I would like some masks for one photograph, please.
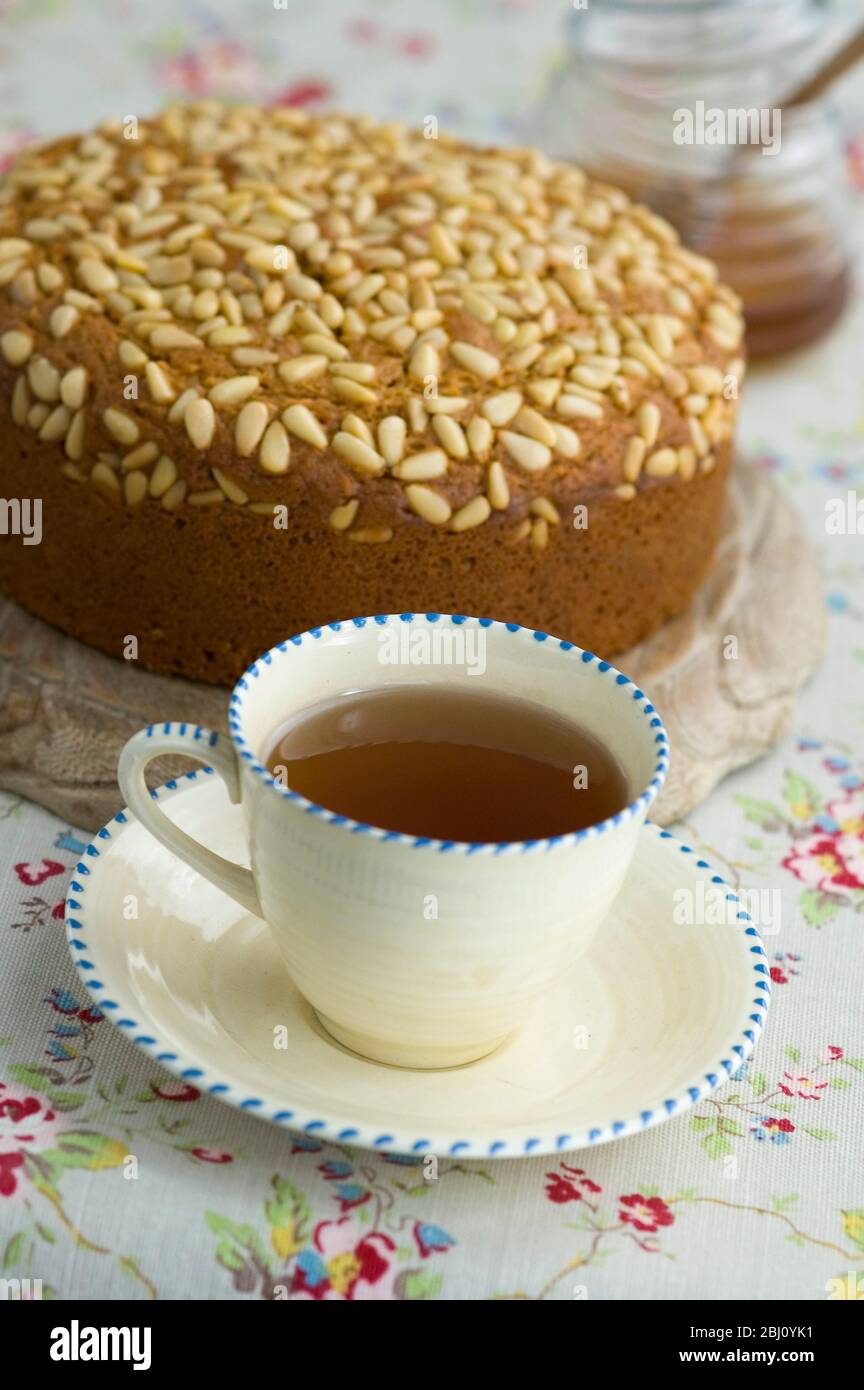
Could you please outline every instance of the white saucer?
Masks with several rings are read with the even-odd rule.
[[[627,882],[590,953],[544,1003],[531,1023],[495,1053],[466,1067],[436,1073],[402,1070],[364,1060],[332,1041],[293,986],[267,928],[165,850],[126,812],[96,835],[73,876],[67,900],[67,926],[73,962],[98,1006],[135,1044],[170,1071],[234,1106],[294,1129],[372,1149],[488,1158],[571,1150],[640,1131],[686,1109],[725,1081],[750,1053],[762,1028],[770,989],[766,957],[758,934],[730,888],[693,851],[653,825],[645,826]],[[206,769],[159,789],[168,816],[212,848],[237,860],[246,854],[242,811],[229,803],[222,783]],[[698,910],[700,883],[732,913],[731,925],[675,925],[676,890],[692,890]],[[283,1049],[273,1045],[280,1025],[286,1029]]]

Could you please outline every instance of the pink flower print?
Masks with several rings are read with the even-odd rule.
[[[292,1298],[329,1301],[340,1300],[362,1301],[395,1299],[394,1286],[398,1271],[395,1242],[382,1231],[365,1233],[354,1219],[348,1216],[335,1221],[320,1221],[315,1230],[312,1246],[301,1252],[297,1259],[291,1290]]]
[[[794,842],[789,854],[782,862],[783,867],[787,868],[802,882],[825,893],[842,893],[851,890],[864,890],[864,842],[852,834],[817,832]]]
[[[12,1197],[17,1189],[17,1182],[27,1154],[51,1147],[59,1127],[55,1115],[43,1098],[17,1086],[0,1083],[0,1197]]]
[[[794,1075],[784,1071],[785,1080],[778,1083],[780,1091],[788,1097],[806,1100],[821,1100],[820,1092],[828,1087],[828,1081],[818,1081],[804,1075]]]

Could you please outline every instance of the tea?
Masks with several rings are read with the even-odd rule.
[[[276,729],[266,761],[269,772],[288,787],[329,810],[387,830],[451,841],[498,842],[538,839],[579,830],[616,814],[629,803],[627,779],[615,755],[589,732],[539,704],[506,696],[447,687],[416,684],[349,693],[302,712]]]

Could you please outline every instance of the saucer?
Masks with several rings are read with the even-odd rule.
[[[526,1026],[491,1055],[464,1067],[432,1072],[404,1070],[365,1060],[332,1040],[294,987],[264,921],[246,912],[167,851],[126,811],[97,833],[74,873],[65,905],[72,961],[98,1006],[150,1059],[226,1103],[297,1131],[380,1151],[490,1158],[573,1150],[641,1131],[685,1110],[723,1084],[751,1053],[763,1025],[771,983],[759,934],[732,891],[695,852],[649,822],[643,829],[627,880],[592,948],[558,984]],[[217,852],[248,863],[243,815],[209,768],[165,784],[156,793],[170,819]],[[682,900],[696,911],[682,914]]]

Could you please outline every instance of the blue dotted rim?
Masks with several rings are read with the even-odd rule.
[[[296,1132],[372,1150],[402,1155],[433,1153],[443,1156],[482,1158],[520,1157],[580,1149],[643,1131],[685,1111],[726,1082],[751,1054],[764,1025],[771,989],[766,954],[759,934],[734,891],[706,860],[696,858],[693,867],[711,872],[710,883],[726,888],[726,900],[737,904],[736,920],[743,936],[744,960],[749,955],[752,995],[721,1058],[709,1071],[696,1078],[685,1090],[631,1116],[570,1133],[543,1134],[523,1139],[466,1140],[377,1131],[367,1126],[348,1126],[333,1115],[311,1116],[272,1097],[253,1096],[200,1061],[171,1050],[171,1044],[159,1039],[132,1015],[138,1005],[121,998],[101,977],[95,950],[88,944],[87,893],[98,893],[98,884],[89,883],[101,856],[110,852],[111,842],[135,816],[124,810],[97,833],[76,867],[66,898],[67,937],[73,964],[98,1007],[143,1053],[180,1079],[242,1111],[247,1111]],[[207,779],[214,769],[206,767],[169,782],[152,792],[155,799],[170,796],[190,782]],[[649,821],[644,833],[654,834],[688,857],[696,852]]]
[[[275,793],[332,826],[354,834],[363,834],[382,842],[394,842],[410,848],[466,854],[498,855],[548,851],[601,835],[634,816],[646,813],[662,788],[669,765],[667,732],[655,707],[631,679],[593,653],[549,634],[513,623],[461,615],[403,613],[356,618],[315,628],[277,645],[253,663],[239,679],[230,698],[228,722],[231,735],[240,758]],[[463,842],[412,836],[376,827],[330,811],[277,782],[252,751],[243,727],[245,695],[267,669],[305,644],[320,643],[344,628],[409,624],[432,626],[438,623],[460,626],[469,624],[508,633],[525,644],[543,643],[557,649],[565,660],[577,661],[607,681],[611,698],[632,698],[646,721],[645,732],[657,751],[653,775],[639,795],[617,815],[576,832],[536,840],[503,842]]]

